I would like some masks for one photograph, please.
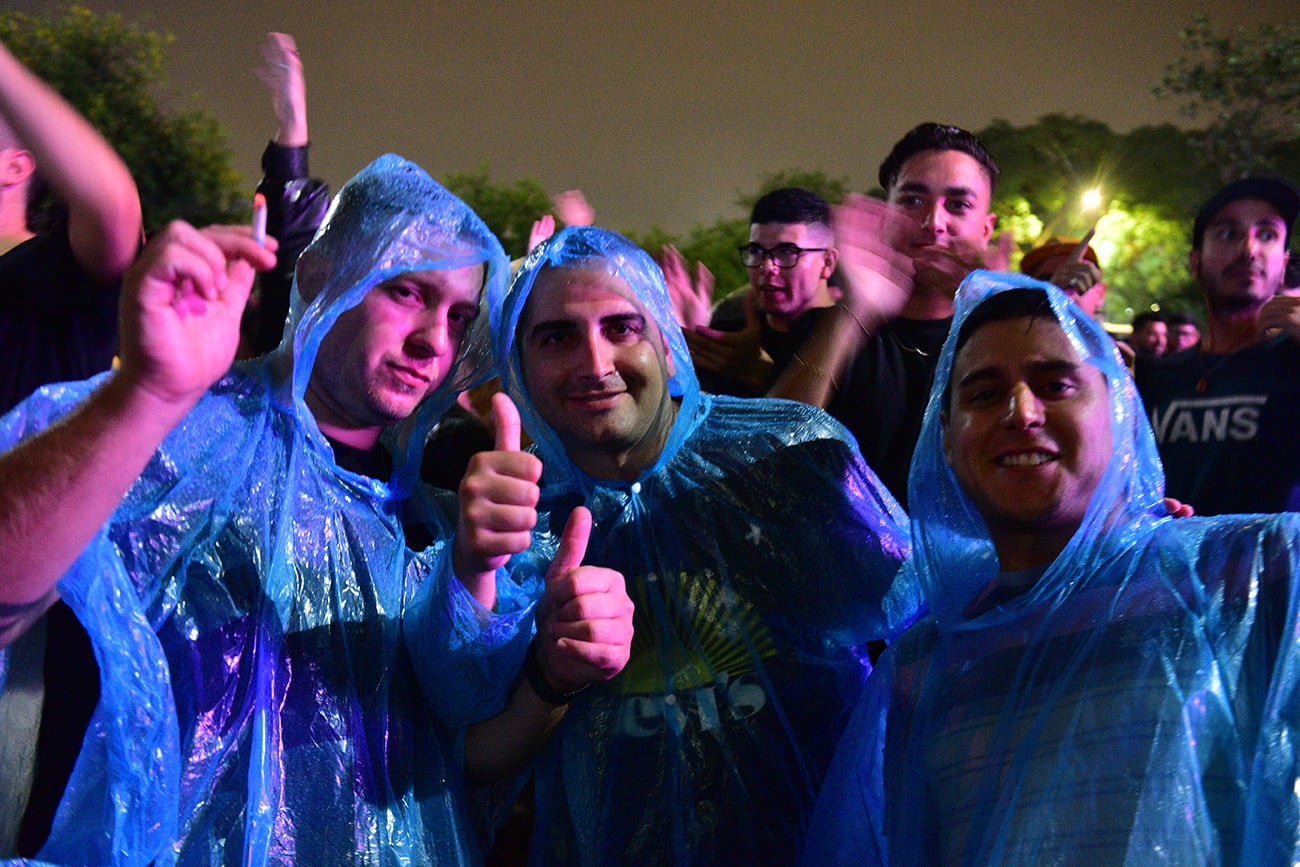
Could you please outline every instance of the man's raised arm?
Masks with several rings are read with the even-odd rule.
[[[183,223],[173,223],[150,243],[126,275],[121,302],[121,368],[70,415],[0,455],[0,641],[0,647],[9,644],[56,599],[55,585],[104,523],[172,427],[182,419],[212,383],[228,369],[238,343],[240,318],[256,268],[262,271],[275,263],[273,238],[265,249],[253,241],[247,227],[212,227],[200,230]]]
[[[890,205],[861,196],[850,196],[835,211],[836,245],[840,252],[839,267],[845,279],[843,297],[821,319],[769,391],[767,396],[799,400],[825,409],[838,391],[838,384],[867,340],[900,312],[911,294],[913,271],[910,259],[898,250],[899,219]]]
[[[68,206],[68,232],[71,248],[80,268],[101,282],[118,281],[135,256],[141,239],[141,207],[136,186],[126,165],[107,141],[52,89],[25,67],[0,43],[0,115],[5,118],[58,198]]]

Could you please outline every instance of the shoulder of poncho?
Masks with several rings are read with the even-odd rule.
[[[789,444],[822,440],[838,440],[845,443],[852,443],[851,436],[841,423],[823,409],[803,402],[777,398],[746,398],[723,395],[709,395],[711,407],[705,426],[725,427],[757,437],[774,436]]]

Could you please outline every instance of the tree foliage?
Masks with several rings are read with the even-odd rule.
[[[116,149],[132,172],[140,192],[147,227],[156,227],[178,217],[197,224],[241,220],[248,210],[222,127],[214,117],[198,109],[175,111],[165,108],[152,91],[165,82],[164,55],[171,38],[130,24],[117,14],[98,15],[83,7],[73,5],[60,17],[45,17],[0,9],[0,38],[16,56],[84,115]]]
[[[1197,208],[1220,185],[1214,167],[1205,160],[1193,136],[1170,125],[1139,127],[1126,134],[1117,133],[1100,121],[1076,115],[1049,114],[1022,128],[998,119],[978,133],[998,159],[1002,170],[993,205],[1000,218],[999,229],[1013,231],[1020,254],[1052,237],[1080,237],[1095,225],[1094,248],[1098,251],[1108,287],[1106,315],[1121,320],[1154,304],[1167,308],[1198,309],[1201,303],[1185,267],[1189,230]],[[1098,190],[1103,201],[1099,210],[1085,211],[1081,201],[1086,190]]]
[[[1281,23],[1264,23],[1254,30],[1241,26],[1228,34],[1218,34],[1210,18],[1198,14],[1180,34],[1185,54],[1169,66],[1154,90],[1158,97],[1182,100],[1181,111],[1191,120],[1204,124],[1196,139],[1207,159],[1218,168],[1222,183],[1247,174],[1280,174],[1294,177],[1300,170],[1300,18]]]
[[[493,183],[488,163],[484,162],[475,170],[449,173],[441,180],[445,186],[469,205],[498,237],[509,256],[516,259],[525,255],[533,223],[552,209],[552,202],[546,191],[535,178],[523,178],[512,184]]]

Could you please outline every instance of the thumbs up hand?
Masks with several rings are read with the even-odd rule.
[[[558,693],[572,693],[588,685],[607,681],[622,671],[629,658],[633,629],[632,618],[634,606],[628,595],[623,575],[613,569],[582,565],[592,525],[591,513],[584,507],[578,507],[571,513],[545,581],[545,590],[536,612],[538,663],[547,685]]]
[[[495,571],[506,563],[512,555],[527,550],[531,543],[531,531],[537,520],[536,506],[540,496],[538,484],[542,469],[541,460],[534,455],[520,451],[520,417],[516,407],[506,394],[494,394],[492,408],[496,432],[495,449],[473,455],[459,489],[459,521],[453,548],[453,564],[456,576],[487,609],[495,606]]]

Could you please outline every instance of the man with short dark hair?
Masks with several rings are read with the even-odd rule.
[[[1154,311],[1144,311],[1134,316],[1131,324],[1132,328],[1128,341],[1137,355],[1145,359],[1157,358],[1165,354],[1169,345],[1168,325],[1164,315]]]
[[[508,567],[519,582],[534,587],[561,525],[574,507],[589,507],[594,522],[586,562],[619,572],[636,604],[634,652],[624,672],[605,686],[552,699],[573,702],[567,718],[536,766],[533,862],[564,864],[791,864],[797,857],[813,800],[846,712],[869,670],[863,642],[891,637],[918,613],[915,586],[896,577],[907,550],[900,509],[862,460],[845,429],[822,411],[798,402],[722,397],[701,392],[660,269],[646,254],[621,236],[603,229],[568,227],[532,252],[505,297],[492,293],[494,348],[503,383],[536,444],[536,456],[500,450],[475,456],[461,491],[466,537],[480,539],[483,557],[517,554]]]
[[[990,201],[999,171],[995,160],[975,135],[954,126],[925,123],[914,128],[896,144],[880,167],[879,179],[888,196],[888,206],[855,198],[836,215],[841,270],[845,275],[843,298],[821,320],[769,392],[770,396],[798,399],[826,408],[854,434],[866,460],[905,507],[910,463],[938,353],[949,328],[957,284],[982,261],[996,224]],[[883,243],[857,243],[863,232],[877,235]],[[846,241],[853,237],[854,261],[847,262]]]
[[[1206,299],[1206,328],[1198,350],[1139,366],[1137,377],[1169,477],[1169,493],[1205,515],[1239,512],[1270,512],[1300,509],[1300,351],[1300,343],[1286,333],[1270,333],[1269,328],[1287,326],[1282,309],[1295,300],[1279,294],[1289,256],[1287,249],[1290,231],[1300,211],[1300,194],[1290,182],[1274,178],[1247,178],[1227,184],[1201,208],[1194,223],[1189,263]]]
[[[1132,381],[1109,335],[1060,291],[1011,275],[977,272],[962,286],[954,326],[939,363],[911,478],[913,562],[930,611],[883,654],[840,746],[821,794],[803,860],[806,865],[863,864],[1291,864],[1300,852],[1300,722],[1295,712],[1300,683],[1295,657],[1300,620],[1300,515],[1169,519],[1161,502],[1164,475]]]
[[[752,208],[748,242],[738,251],[749,276],[748,289],[722,300],[709,314],[707,324],[684,321],[684,333],[704,389],[713,393],[752,397],[764,394],[806,337],[821,310],[835,301],[829,282],[838,261],[830,205],[816,193],[800,188],[782,188],[762,195]],[[680,319],[687,309],[705,310],[712,299],[695,297],[697,293],[711,294],[712,282],[706,279],[692,287],[679,253],[668,247],[663,267]]]
[[[1196,320],[1191,314],[1179,311],[1167,315],[1166,319],[1168,330],[1168,344],[1166,354],[1171,355],[1194,347],[1200,342],[1200,330]]]

